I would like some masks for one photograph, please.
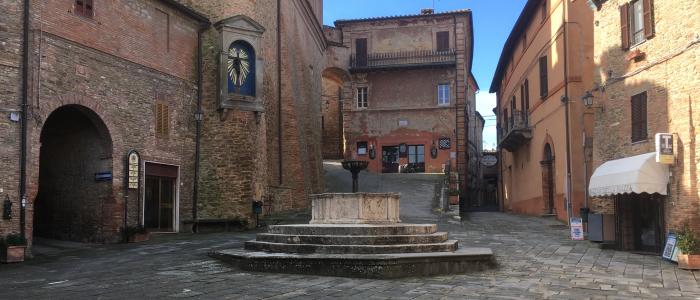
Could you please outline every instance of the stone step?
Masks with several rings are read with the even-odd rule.
[[[294,244],[274,243],[258,241],[249,241],[245,243],[245,249],[252,251],[263,251],[276,253],[323,254],[380,254],[403,253],[420,253],[443,252],[455,252],[458,248],[458,242],[455,240],[449,240],[441,243],[421,244],[374,245],[332,245],[310,244]]]
[[[448,239],[448,235],[445,231],[429,234],[405,235],[385,235],[363,236],[333,235],[297,235],[277,234],[263,233],[257,234],[257,241],[274,243],[295,244],[309,244],[332,245],[385,245],[408,244],[430,244],[446,242]]]
[[[210,256],[221,260],[243,270],[250,271],[334,276],[383,279],[423,276],[458,274],[495,268],[497,264],[491,250],[487,248],[462,248],[454,252],[387,254],[294,254],[259,252],[253,252],[240,249],[223,250],[210,253]]]
[[[432,234],[437,232],[437,225],[433,224],[403,224],[381,225],[359,224],[299,224],[295,225],[281,225],[269,226],[268,232],[272,234],[301,235],[340,235],[363,236],[376,236],[399,235],[409,235]]]

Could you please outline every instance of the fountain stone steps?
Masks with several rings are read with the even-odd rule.
[[[276,243],[297,244],[310,244],[333,245],[385,245],[408,244],[430,244],[446,242],[448,239],[448,233],[444,232],[438,232],[430,234],[400,235],[358,235],[354,236],[344,235],[293,235],[281,234],[261,233],[257,234],[256,241]]]
[[[275,243],[263,242],[254,240],[245,242],[245,249],[253,251],[264,251],[278,253],[296,253],[309,254],[313,253],[324,254],[380,254],[403,253],[418,253],[441,252],[452,252],[458,250],[458,243],[455,239],[440,243],[420,244],[371,245],[332,245],[310,244],[297,244]]]
[[[276,234],[297,235],[347,235],[352,236],[407,235],[432,234],[437,232],[437,224],[389,224],[385,225],[365,224],[298,224],[296,225],[279,225],[269,226],[268,233]]]

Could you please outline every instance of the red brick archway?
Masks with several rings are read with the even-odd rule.
[[[112,139],[106,126],[102,120],[95,112],[84,106],[72,104],[59,107],[50,113],[45,120],[40,133],[38,190],[33,202],[33,236],[51,239],[85,242],[105,242],[108,238],[104,228],[110,228],[113,221],[110,203],[114,202],[112,181],[113,173],[113,155]]]

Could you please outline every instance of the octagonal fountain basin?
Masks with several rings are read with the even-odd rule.
[[[399,194],[393,193],[337,193],[335,194],[320,194],[311,196],[312,208],[312,218],[309,224],[391,224],[400,223],[399,212]]]

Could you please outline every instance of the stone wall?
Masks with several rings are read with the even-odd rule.
[[[696,231],[700,231],[700,222],[698,194],[698,166],[696,141],[699,137],[695,129],[700,119],[696,105],[700,86],[700,77],[697,72],[700,49],[697,43],[697,33],[700,28],[700,21],[695,17],[700,8],[700,2],[691,0],[670,1],[654,1],[653,17],[655,35],[641,44],[633,47],[629,51],[621,49],[620,15],[619,8],[626,1],[612,0],[605,3],[595,15],[596,20],[595,61],[598,70],[595,82],[605,86],[604,91],[595,92],[595,104],[602,107],[596,110],[596,123],[593,162],[595,168],[607,161],[655,151],[654,140],[655,133],[666,132],[674,133],[677,153],[675,166],[670,169],[672,174],[669,194],[664,200],[666,230],[679,229],[686,223],[690,224]],[[647,92],[647,125],[648,139],[638,142],[631,142],[631,119],[630,105],[631,97],[642,92]],[[643,52],[643,58],[636,60],[627,58],[631,51]]]

